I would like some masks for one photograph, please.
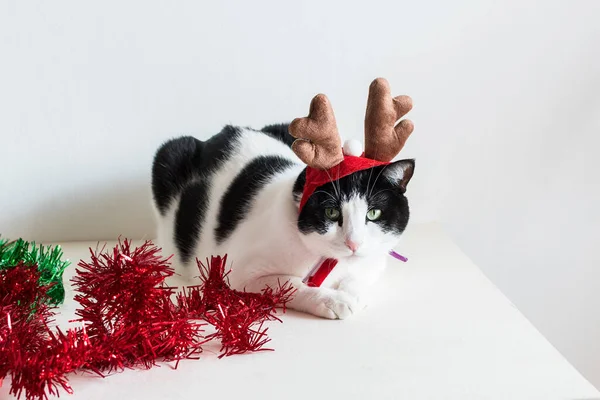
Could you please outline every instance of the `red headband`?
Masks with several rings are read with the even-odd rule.
[[[343,161],[333,167],[326,170],[315,169],[309,166],[306,169],[305,184],[299,208],[300,213],[308,200],[318,187],[333,181],[350,175],[355,172],[369,169],[375,167],[389,164],[389,162],[384,162],[370,159],[360,156],[344,155]]]

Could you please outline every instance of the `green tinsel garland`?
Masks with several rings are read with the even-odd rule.
[[[21,262],[29,266],[37,265],[40,276],[40,285],[52,285],[48,292],[48,303],[55,305],[61,304],[64,300],[65,294],[62,278],[64,270],[71,263],[67,260],[61,260],[63,254],[60,246],[49,246],[45,247],[41,245],[37,246],[34,242],[30,243],[21,239],[11,242],[0,238],[0,272],[15,266]]]

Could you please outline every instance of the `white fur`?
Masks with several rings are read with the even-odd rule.
[[[396,167],[398,168],[387,169],[385,170],[384,175],[390,182],[395,183],[400,181],[404,178],[405,172],[406,172],[404,168]]]
[[[249,130],[244,130],[237,150],[212,179],[207,214],[200,233],[200,240],[193,253],[195,258],[204,259],[213,255],[227,255],[231,266],[230,283],[233,288],[258,292],[268,285],[273,287],[288,281],[298,290],[288,307],[326,318],[346,318],[363,306],[366,289],[373,284],[384,269],[388,250],[396,244],[397,236],[383,233],[376,224],[366,223],[367,202],[359,197],[354,197],[342,206],[343,226],[333,224],[325,235],[314,233],[304,235],[297,229],[298,205],[292,197],[292,189],[296,179],[304,167],[289,148],[282,143],[263,134]],[[255,198],[251,211],[224,243],[217,245],[214,235],[221,198],[235,177],[246,164],[258,155],[280,155],[299,164],[275,176],[273,180],[263,188]],[[158,242],[165,250],[176,255],[173,259],[177,272],[183,275],[198,275],[195,265],[180,265],[177,249],[174,243],[174,218],[178,202],[174,200],[165,217],[159,217]],[[337,258],[339,262],[320,288],[309,287],[300,282],[322,256]],[[361,245],[354,254],[344,243],[347,238]]]

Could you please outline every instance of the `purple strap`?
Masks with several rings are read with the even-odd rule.
[[[403,262],[407,262],[408,260],[407,258],[401,255],[395,251],[394,250],[390,250],[389,254],[393,257]]]

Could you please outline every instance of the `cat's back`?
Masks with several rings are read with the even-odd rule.
[[[253,205],[269,183],[291,168],[302,168],[290,147],[293,138],[287,133],[287,125],[271,125],[260,131],[246,128],[227,126],[219,133],[204,142],[189,136],[169,140],[157,151],[152,168],[152,184],[154,203],[158,216],[158,242],[168,253],[175,254],[175,262],[186,264],[198,257],[203,257],[217,251],[219,246],[226,242],[252,212]]]

